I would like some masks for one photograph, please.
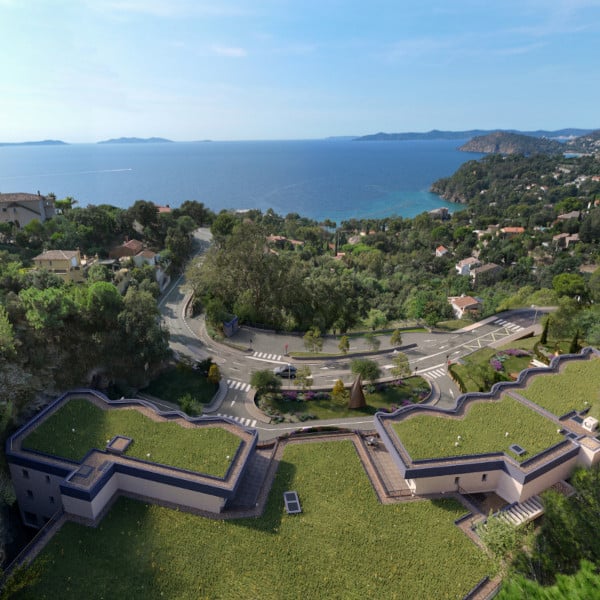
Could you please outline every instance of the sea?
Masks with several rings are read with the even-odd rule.
[[[282,216],[292,213],[320,221],[328,219],[337,223],[354,218],[376,219],[391,216],[413,217],[420,213],[445,206],[451,211],[461,209],[458,205],[446,202],[428,190],[437,178],[451,175],[463,162],[482,156],[457,150],[462,140],[377,141],[356,141],[348,139],[325,139],[319,140],[284,141],[192,142],[107,144],[77,144],[42,146],[0,146],[0,192],[54,193],[58,199],[68,196],[75,198],[80,206],[106,204],[127,208],[140,199],[175,208],[187,199],[200,201],[213,211],[259,209],[264,212],[270,208]]]

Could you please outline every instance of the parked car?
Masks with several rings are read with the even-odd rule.
[[[286,378],[294,379],[296,376],[297,369],[294,365],[289,364],[277,367],[273,370],[274,374],[281,377]]]

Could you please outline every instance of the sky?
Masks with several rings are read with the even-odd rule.
[[[286,0],[0,0],[0,142],[53,139],[76,143],[125,136],[158,136],[181,141],[211,139],[217,140],[305,139],[387,132],[480,129],[519,129],[600,128],[600,0]]]

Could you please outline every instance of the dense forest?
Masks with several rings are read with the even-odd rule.
[[[506,308],[552,305],[562,306],[553,322],[554,332],[568,337],[577,330],[591,343],[600,343],[600,319],[595,303],[600,299],[600,272],[596,270],[600,248],[600,161],[592,156],[569,159],[544,156],[525,157],[521,155],[505,157],[493,155],[478,161],[469,161],[450,178],[434,183],[435,191],[461,200],[461,208],[445,219],[443,213],[422,214],[412,219],[392,216],[381,220],[349,220],[340,224],[311,222],[294,213],[283,217],[272,212],[222,213],[217,215],[212,225],[215,243],[203,263],[193,263],[187,273],[210,319],[216,324],[234,313],[243,321],[284,330],[301,330],[316,326],[322,331],[345,332],[358,327],[378,327],[403,319],[420,320],[431,325],[453,317],[448,297],[470,294],[482,299],[484,317]],[[475,257],[483,265],[494,265],[494,278],[460,276],[455,264],[468,257]],[[435,251],[442,246],[443,255]]]

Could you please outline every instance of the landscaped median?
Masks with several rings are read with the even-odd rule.
[[[95,598],[116,597],[154,599],[240,598],[287,599],[354,598],[461,599],[482,577],[494,569],[489,558],[453,523],[466,509],[453,499],[380,505],[350,441],[287,444],[263,517],[229,521],[213,520],[121,498],[96,530],[67,522],[31,567],[32,584],[12,597],[16,599]],[[303,511],[300,515],[286,516],[282,496],[285,490],[297,490]]]

